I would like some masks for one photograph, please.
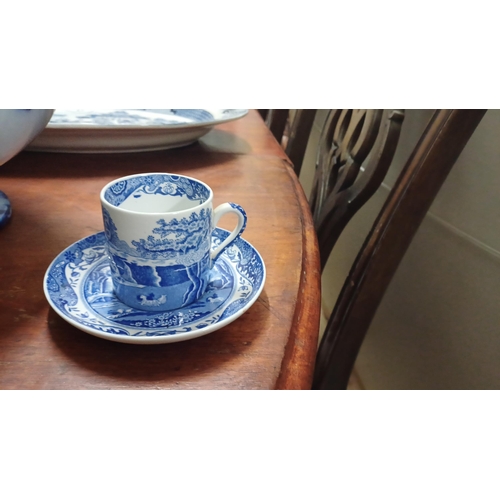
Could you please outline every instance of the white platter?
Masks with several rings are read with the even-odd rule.
[[[33,151],[77,153],[109,153],[150,151],[182,147],[194,142],[207,133],[216,125],[244,117],[249,110],[241,109],[196,110],[169,109],[163,110],[143,109],[109,109],[107,110],[56,110],[46,128],[26,149]]]

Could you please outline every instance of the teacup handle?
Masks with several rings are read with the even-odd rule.
[[[213,226],[216,227],[218,222],[222,216],[231,213],[235,213],[238,217],[238,221],[237,225],[230,235],[216,248],[211,251],[211,259],[212,265],[224,249],[238,237],[239,237],[246,227],[247,217],[245,210],[240,206],[234,203],[224,203],[215,208],[214,211]]]

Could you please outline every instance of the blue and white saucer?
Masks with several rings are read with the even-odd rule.
[[[56,110],[46,128],[26,149],[36,151],[84,153],[139,152],[166,149],[184,146],[192,143],[207,133],[216,125],[244,117],[249,111],[245,109],[108,109],[106,110]]]
[[[222,328],[235,320],[249,309],[259,297],[265,283],[266,271],[262,258],[252,245],[240,237],[227,247],[215,263],[207,290],[200,300],[182,309],[159,313],[150,313],[131,308],[119,301],[114,294],[106,250],[105,234],[101,232],[78,241],[66,249],[51,263],[44,277],[44,292],[49,303],[56,313],[75,327],[92,335],[116,342],[139,344],[159,344],[183,341],[202,336]],[[213,248],[230,234],[227,230],[216,228],[212,237]]]
[[[7,222],[10,218],[12,213],[11,204],[7,196],[1,190],[0,193],[0,228],[7,223]]]

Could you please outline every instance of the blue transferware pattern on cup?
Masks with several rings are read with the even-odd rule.
[[[156,174],[138,177],[134,177],[113,183],[105,192],[105,199],[114,206],[120,206],[127,199],[132,196],[137,199],[142,195],[163,195],[183,197],[183,196],[192,201],[198,201],[200,205],[210,197],[210,190],[203,184],[196,180],[183,176],[167,174]]]
[[[165,304],[169,296],[169,309],[182,307],[199,299],[207,286],[210,263],[210,255],[211,211],[202,209],[200,214],[192,213],[189,218],[174,219],[168,223],[163,219],[157,220],[157,226],[148,238],[132,241],[133,247],[118,238],[116,228],[108,212],[103,208],[105,230],[108,240],[108,251],[111,258],[111,268],[114,274],[115,292],[127,303],[138,303],[144,310],[153,310]],[[160,265],[169,262],[175,262],[175,265]]]
[[[210,243],[216,220],[212,211],[212,193],[209,187],[195,179],[167,174],[147,174],[120,179],[103,188],[102,197],[109,205],[102,207],[105,232],[107,238],[111,272],[116,296],[129,306],[152,312],[177,309],[199,300],[208,285],[211,266],[227,243],[211,252]],[[135,211],[132,203],[144,197],[149,204],[152,198],[164,197],[169,204],[172,199],[179,197],[190,202],[184,210],[171,213],[167,210],[164,217],[159,218],[159,214],[141,213]],[[113,213],[115,218],[126,217],[122,221],[122,227],[129,228],[131,223],[127,217],[137,217],[139,229],[143,236],[127,241],[120,237],[120,231],[113,218]],[[246,215],[243,209],[235,204],[220,205],[217,210],[238,213],[240,221],[233,238],[238,237],[246,226]],[[125,212],[118,210],[126,204]]]
[[[162,343],[186,340],[209,333],[231,322],[245,312],[255,301],[263,288],[265,280],[265,267],[261,257],[249,243],[240,237],[227,247],[210,272],[209,281],[206,291],[199,300],[184,308],[172,311],[152,313],[129,307],[119,300],[114,293],[106,247],[107,241],[104,233],[98,233],[73,244],[56,258],[49,267],[44,278],[44,291],[49,302],[57,313],[75,326],[91,334],[111,340],[132,343]],[[218,228],[213,232],[211,245],[214,249],[230,235],[228,231]]]

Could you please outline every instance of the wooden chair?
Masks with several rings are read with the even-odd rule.
[[[316,170],[311,193],[309,199],[319,243],[322,271],[326,263],[336,241],[347,224],[353,216],[376,191],[382,182],[391,164],[397,145],[404,116],[404,110],[330,110],[324,125],[318,147]]]
[[[307,110],[295,110],[292,120],[290,110],[286,109],[272,109],[270,110],[258,110],[276,139],[282,146],[293,165],[295,173],[299,176],[307,146],[317,110],[305,109]]]
[[[270,109],[266,110],[259,110],[259,112],[275,138],[281,145],[282,143],[283,136],[289,119],[290,113],[290,109]]]
[[[485,113],[485,110],[436,110],[389,195],[359,253],[344,284],[326,328],[318,350],[313,385],[313,389],[345,389],[363,340],[385,292],[403,257],[431,204],[455,162]],[[401,111],[360,110],[352,111],[350,117],[346,110],[332,111],[327,121],[320,146],[314,191],[311,200],[320,247],[321,261],[324,266],[335,242],[353,213],[372,195],[384,177],[393,155],[402,118]],[[372,127],[381,119],[381,128]]]

